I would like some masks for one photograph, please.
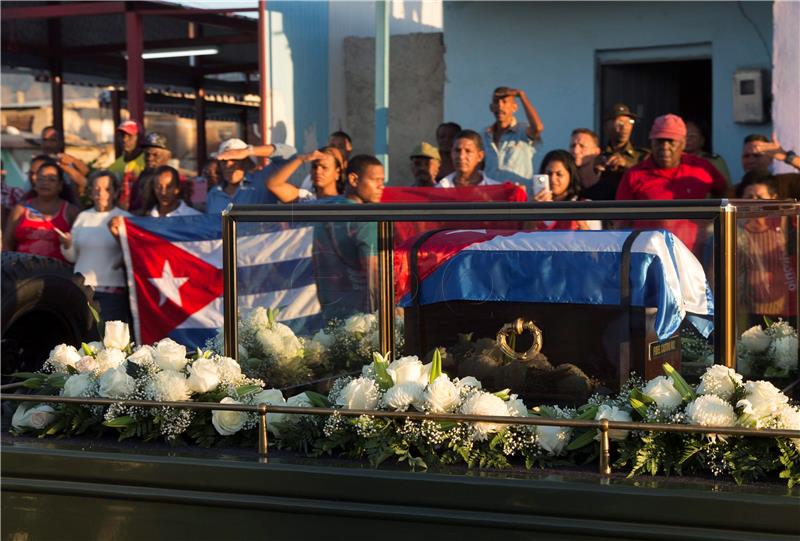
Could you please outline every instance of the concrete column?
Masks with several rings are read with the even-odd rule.
[[[129,11],[125,13],[126,31],[127,59],[127,96],[130,119],[137,122],[144,129],[144,63],[142,58],[143,46],[143,24],[142,17],[138,12]]]

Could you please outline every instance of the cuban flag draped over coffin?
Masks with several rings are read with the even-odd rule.
[[[620,274],[623,246],[632,231],[556,231],[526,232],[478,229],[466,230],[442,230],[416,246],[416,263],[419,280],[416,299],[412,295],[413,284],[410,278],[410,251],[414,248],[415,238],[395,250],[396,295],[401,306],[463,300],[476,301],[619,305],[621,300]],[[712,331],[713,298],[702,266],[689,249],[672,233],[662,230],[640,231],[631,246],[630,267],[631,305],[658,308],[654,329],[661,340],[675,333],[686,316],[705,337]]]
[[[168,337],[189,347],[200,347],[223,326],[223,284],[221,222],[218,214],[162,219],[145,217],[127,218],[121,240],[127,270],[130,301],[138,343],[150,343]],[[308,333],[322,325],[311,265],[312,227],[262,223],[258,224],[242,224],[237,233],[238,268],[237,279],[240,312],[246,314],[255,306],[280,307],[279,319],[298,332]]]

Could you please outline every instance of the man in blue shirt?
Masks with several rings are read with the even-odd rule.
[[[533,178],[535,171],[533,161],[536,150],[534,146],[539,140],[544,127],[536,110],[527,97],[524,91],[507,87],[499,87],[494,91],[490,109],[495,117],[495,122],[484,130],[482,135],[485,151],[485,163],[484,172],[488,177],[501,182],[507,181],[523,184]],[[523,106],[528,123],[518,123],[514,115],[518,108],[517,97]]]
[[[221,144],[216,158],[219,162],[221,177],[221,183],[210,190],[207,199],[206,213],[220,214],[230,203],[241,204],[261,204],[277,202],[274,196],[266,189],[266,180],[273,171],[297,152],[293,147],[282,144],[272,144],[254,147],[237,138],[233,138],[225,141]],[[270,157],[270,163],[266,166],[259,170],[247,172],[249,160],[254,157]]]
[[[317,294],[324,319],[338,318],[343,319],[358,312],[371,313],[377,309],[377,227],[375,222],[324,222],[315,224],[312,257],[314,277],[317,285]],[[352,158],[348,164],[346,172],[346,191],[344,195],[320,200],[317,204],[350,204],[379,203],[384,189],[384,167],[375,156],[360,155]]]

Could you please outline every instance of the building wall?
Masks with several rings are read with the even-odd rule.
[[[501,84],[523,88],[539,112],[545,127],[540,156],[547,150],[566,147],[571,129],[580,126],[599,128],[596,124],[596,58],[599,51],[614,49],[639,49],[711,43],[713,99],[712,115],[714,151],[722,154],[731,169],[732,179],[739,180],[742,174],[740,162],[741,140],[750,132],[771,133],[772,125],[740,125],[733,121],[732,75],[738,67],[770,69],[772,62],[772,4],[768,2],[657,2],[616,3],[598,2],[563,3],[559,2],[446,2],[444,8],[446,81],[445,86],[445,118],[472,128],[481,128],[491,123],[492,118],[487,108],[492,89]],[[756,29],[763,35],[763,44]]]
[[[774,2],[774,67],[772,91],[774,99],[772,112],[777,136],[783,147],[800,153],[800,45],[798,45],[798,29],[800,29],[800,3],[785,1]],[[776,172],[795,172],[793,168],[785,164],[776,164]]]
[[[368,131],[363,131],[360,126],[351,125],[354,119],[374,118],[371,112],[374,108],[374,93],[362,96],[362,112],[353,111],[354,97],[349,95],[352,85],[347,83],[345,42],[346,38],[375,38],[375,4],[371,1],[336,0],[329,4],[329,40],[328,59],[329,81],[329,123],[331,131],[340,130],[363,133],[362,139],[353,141],[355,145],[364,152],[373,152],[374,140],[374,126],[370,126]],[[393,0],[391,4],[390,23],[391,36],[432,33],[441,33],[443,26],[443,0]],[[441,63],[441,40],[436,50],[439,58],[427,57],[417,68],[416,74],[422,74],[437,63]],[[405,152],[407,149],[399,149],[392,138],[395,131],[405,129],[392,121],[394,117],[390,112],[390,159],[397,152]],[[394,48],[394,40],[390,46],[390,75],[396,68],[395,57],[409,57],[403,50]],[[394,109],[393,104],[395,83],[390,81],[390,111]],[[374,57],[369,75],[371,83],[364,79],[363,84],[374,84]],[[404,60],[404,70],[414,69],[413,61],[410,65]],[[420,37],[415,43],[423,42],[425,37]],[[369,61],[366,57],[356,63]],[[440,117],[432,120],[438,124]],[[360,50],[357,46],[352,52]],[[393,170],[395,164],[389,163]]]
[[[273,91],[271,141],[290,144],[302,151],[309,151],[325,143],[328,131],[328,2],[318,1],[300,2],[268,2],[267,6],[270,16],[270,80]]]

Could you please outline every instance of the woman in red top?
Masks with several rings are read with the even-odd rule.
[[[24,201],[13,208],[3,235],[3,250],[36,254],[65,261],[60,249],[60,237],[69,231],[79,212],[78,208],[67,201],[70,199],[69,188],[64,182],[61,169],[55,161],[47,160],[39,167],[33,180],[33,188]]]
[[[540,168],[540,174],[547,174],[549,179],[549,189],[545,189],[539,192],[533,197],[536,202],[556,201],[572,201],[583,200],[580,196],[580,183],[576,163],[573,156],[567,150],[553,150],[545,155]],[[534,229],[539,230],[579,230],[600,229],[600,222],[577,220],[560,220],[558,221],[547,221],[535,222]]]

